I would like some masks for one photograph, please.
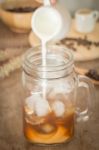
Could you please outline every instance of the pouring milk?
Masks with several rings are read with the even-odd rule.
[[[74,73],[73,60],[72,56],[70,52],[64,48],[56,46],[53,48],[54,46],[47,47],[47,43],[52,40],[57,40],[61,39],[65,37],[68,29],[68,19],[64,20],[59,10],[56,9],[50,5],[49,1],[46,0],[45,6],[39,8],[34,14],[32,20],[32,28],[35,33],[40,39],[42,43],[41,52],[30,52],[26,55],[26,59],[23,66],[24,70],[23,74],[26,91],[27,95],[25,101],[23,110],[24,112],[24,134],[29,141],[35,144],[59,144],[64,143],[72,139],[74,135],[75,129],[75,120],[77,123],[77,119],[82,122],[88,120],[91,113],[89,112],[91,108],[91,103],[90,98],[95,99],[92,91],[94,91],[93,86],[90,81],[83,77],[78,76]],[[88,98],[83,104],[85,105],[77,106],[82,102],[75,101],[77,91],[76,90],[80,87],[86,88]],[[40,50],[38,47],[35,49]],[[76,117],[74,116],[76,111]],[[29,74],[27,73],[29,69]],[[65,16],[68,18],[66,14]],[[71,72],[73,72],[72,74],[71,76]],[[34,77],[33,75],[34,72]]]
[[[31,20],[32,28],[33,32],[38,36],[41,41],[42,50],[41,48],[42,54],[42,66],[46,66],[47,47],[47,44],[48,42],[53,40],[54,41],[64,38],[68,32],[68,31],[70,27],[70,18],[69,14],[66,14],[66,17],[65,14],[60,13],[60,11],[59,11],[53,6],[51,6],[50,0],[44,0],[44,6],[39,7],[33,14],[32,21]],[[45,92],[46,94],[46,79],[43,84],[43,87],[45,87],[43,90],[43,98],[46,99]],[[43,77],[46,78],[46,72],[44,72]],[[65,16],[66,18],[63,17]]]

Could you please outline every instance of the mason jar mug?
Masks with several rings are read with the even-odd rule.
[[[36,47],[29,50],[25,55],[23,63],[23,67],[22,78],[25,96],[23,107],[24,133],[25,136],[30,142],[38,144],[57,144],[66,142],[72,139],[75,133],[75,120],[84,120],[82,121],[88,120],[90,115],[91,101],[94,97],[93,90],[94,92],[94,87],[88,78],[84,76],[80,76],[75,72],[75,68],[73,58],[71,51],[67,49],[60,46],[51,45],[47,47],[46,65],[44,66],[42,63],[42,58],[41,47]],[[83,101],[85,102],[82,109],[82,102],[77,97],[79,88],[84,88],[86,92],[87,99]]]

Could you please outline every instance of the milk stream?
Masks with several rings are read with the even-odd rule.
[[[45,40],[41,40],[42,44],[42,50],[41,48],[42,52],[42,59],[43,73],[43,79],[44,77],[43,84],[43,92],[42,90],[43,94],[43,99],[46,100],[46,85],[47,87],[46,78],[46,69],[45,71],[47,63],[46,61],[47,53],[47,49],[46,44],[47,44]]]
[[[46,80],[47,75],[46,71],[47,63],[47,42],[51,41],[56,35],[56,32],[60,31],[61,23],[60,15],[57,12],[54,8],[50,7],[46,6],[48,7],[40,8],[41,9],[40,13],[39,10],[35,17],[33,21],[33,22],[32,26],[34,30],[37,36],[40,38],[41,42],[42,46],[41,44],[42,60],[42,65],[43,71],[42,69],[43,75],[42,87],[43,99],[46,100],[46,96],[47,90],[46,92],[47,86],[47,78]]]
[[[46,47],[47,43],[47,42],[43,40],[41,41],[42,45],[42,66],[46,66],[46,62],[47,52],[47,45]],[[42,76],[46,78],[46,73],[45,70],[43,75],[45,76]]]

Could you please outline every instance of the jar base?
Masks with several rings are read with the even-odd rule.
[[[43,147],[50,146],[55,147],[53,146],[58,146],[62,144],[63,146],[63,144],[67,144],[71,142],[74,138],[74,136],[72,137],[66,141],[65,141],[61,143],[51,143],[53,144],[49,143],[51,144],[43,143],[35,143],[37,142],[34,143],[33,141],[26,138],[25,138],[27,142],[37,146],[42,146]]]

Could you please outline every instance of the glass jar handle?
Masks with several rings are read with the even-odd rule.
[[[82,112],[80,107],[77,108],[77,122],[82,121],[87,121],[92,114],[92,107],[94,106],[95,98],[95,89],[93,84],[89,78],[85,76],[79,75],[78,76],[78,88],[82,87],[85,88],[88,96],[86,99],[86,107]]]

